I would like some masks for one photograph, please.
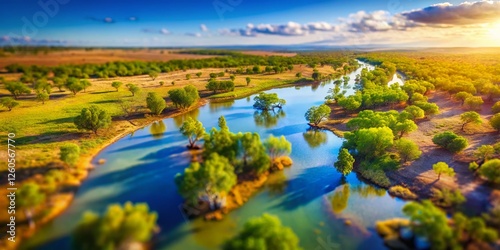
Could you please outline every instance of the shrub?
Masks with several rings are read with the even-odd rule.
[[[61,160],[70,166],[74,166],[77,163],[80,156],[80,147],[77,145],[72,143],[68,143],[60,147],[60,160]]]
[[[456,190],[452,191],[448,189],[445,188],[441,190],[437,189],[433,189],[432,194],[433,202],[437,205],[443,207],[450,207],[458,205],[466,201],[465,197],[464,197],[460,191],[461,190]]]
[[[389,188],[388,192],[392,195],[403,198],[403,199],[412,200],[419,198],[417,196],[417,195],[407,188],[399,185],[395,185],[397,186],[391,186],[393,187]]]
[[[481,166],[479,170],[479,174],[487,179],[491,182],[498,184],[500,184],[500,159],[493,159],[486,162]]]
[[[158,93],[154,92],[149,92],[146,99],[147,105],[147,106],[151,111],[152,113],[159,116],[166,107],[166,103],[165,101]]]
[[[443,148],[444,148],[453,153],[457,153],[461,151],[467,147],[469,145],[465,137],[459,136],[454,133],[450,131],[445,131],[447,132],[444,132],[434,136],[432,140],[435,144]]]
[[[500,101],[497,102],[493,105],[491,109],[494,114],[499,113],[500,113]]]
[[[362,166],[364,167],[361,167],[360,173],[362,177],[372,182],[377,185],[378,185],[382,187],[388,187],[392,184],[391,183],[389,179],[386,175],[384,171],[380,169],[372,169],[365,167],[367,166]]]

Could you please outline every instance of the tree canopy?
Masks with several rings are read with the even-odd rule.
[[[108,112],[102,109],[95,105],[92,105],[88,108],[83,108],[80,115],[75,118],[74,122],[78,129],[82,129],[89,130],[97,134],[98,130],[102,128],[106,128],[110,126],[111,122],[111,117]]]
[[[267,250],[276,249],[299,250],[301,249],[299,245],[299,239],[291,229],[282,225],[278,217],[269,214],[265,214],[260,217],[250,218],[244,225],[242,230],[234,237],[226,242],[223,247],[224,250],[251,250],[258,249]]]
[[[162,112],[166,107],[166,102],[158,93],[154,92],[149,92],[146,99],[147,106],[151,111],[154,115],[160,115]]]
[[[188,137],[189,142],[189,146],[190,148],[194,148],[197,141],[205,136],[206,133],[202,123],[200,121],[193,119],[189,116],[183,123],[181,127],[180,128],[181,133],[185,136]]]
[[[348,150],[342,147],[339,153],[338,158],[334,165],[338,172],[339,172],[344,176],[349,174],[353,169],[353,165],[355,161],[354,157],[350,154]]]
[[[314,106],[307,110],[306,114],[305,112],[305,117],[307,121],[317,126],[322,120],[330,115],[331,111],[330,107],[324,104],[323,104],[319,106]]]
[[[445,132],[435,135],[432,140],[435,144],[443,148],[444,148],[453,153],[457,153],[461,151],[467,147],[469,145],[465,137],[459,136],[454,133],[450,131],[445,131]]]
[[[130,246],[137,243],[143,244],[149,241],[155,232],[157,227],[157,214],[154,212],[150,212],[148,205],[145,203],[132,204],[131,202],[127,202],[122,206],[118,204],[113,204],[108,207],[105,213],[101,216],[93,212],[85,212],[74,231],[73,232],[73,248],[81,250],[106,249],[129,249]]]
[[[255,109],[264,110],[274,110],[274,108],[282,108],[282,106],[286,104],[286,100],[282,99],[280,99],[276,93],[267,93],[261,92],[259,95],[254,97],[255,104],[254,102],[253,106]]]
[[[191,106],[198,101],[200,97],[199,96],[198,91],[195,86],[189,85],[183,88],[179,88],[170,90],[168,93],[170,98],[175,106],[181,108],[187,108]]]

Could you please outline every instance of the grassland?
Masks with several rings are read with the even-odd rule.
[[[185,111],[173,108],[167,97],[169,90],[189,85],[193,85],[199,89],[202,100],[194,108],[207,102],[209,98],[221,98],[225,99],[243,97],[263,90],[296,82],[300,80],[295,76],[297,72],[301,72],[305,80],[310,78],[313,72],[311,68],[297,65],[293,70],[278,74],[265,74],[237,75],[235,81],[235,90],[231,92],[214,94],[204,89],[211,73],[218,73],[224,69],[210,69],[179,71],[161,74],[154,80],[146,75],[127,77],[120,77],[105,79],[90,79],[92,86],[85,91],[74,95],[68,91],[60,91],[54,88],[49,100],[43,104],[36,101],[33,94],[19,97],[20,106],[15,108],[11,111],[0,109],[0,140],[5,146],[7,133],[12,132],[16,134],[16,175],[17,187],[27,181],[34,181],[43,186],[43,175],[53,169],[63,170],[71,177],[66,181],[67,188],[49,197],[49,201],[53,205],[47,210],[38,209],[36,213],[36,221],[43,223],[58,215],[71,202],[73,193],[86,176],[93,156],[106,146],[125,135],[156,120],[174,116]],[[90,105],[96,105],[110,113],[113,117],[113,123],[109,128],[101,130],[97,136],[85,131],[79,131],[73,123],[74,118],[80,113],[81,109]],[[67,168],[59,158],[59,146],[69,142],[79,144],[82,151],[79,164],[76,168]],[[156,92],[165,97],[169,106],[161,116],[151,117],[145,106],[145,95],[149,92]],[[119,100],[131,100],[138,99],[142,106],[137,114],[131,117],[124,118],[123,112],[118,104]],[[123,87],[117,91],[110,85],[114,81],[120,81],[125,84],[132,83],[141,87],[142,91],[134,97]],[[26,237],[33,232],[25,227],[24,215],[19,215],[22,225],[18,228],[18,232]],[[329,66],[317,68],[322,73],[326,75],[336,72]],[[7,80],[15,80],[19,78],[20,74],[1,74]],[[0,165],[0,174],[6,174],[7,165],[4,160]],[[0,182],[1,189],[0,195],[5,195],[6,179]],[[4,86],[0,86],[0,97],[9,95]],[[7,221],[6,213],[2,213],[0,217],[1,222]],[[251,83],[247,86],[245,77],[251,77]],[[229,74],[227,74],[219,80],[229,80]],[[0,203],[2,207],[6,206],[6,200],[2,199]],[[203,72],[201,78],[195,75],[199,72]],[[187,74],[191,74],[191,79],[186,79]],[[0,248],[8,246],[0,243]],[[0,154],[7,154],[3,150]],[[164,82],[162,87],[159,82]]]

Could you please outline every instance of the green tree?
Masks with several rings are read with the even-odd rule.
[[[348,175],[353,169],[353,165],[355,161],[354,157],[350,154],[348,150],[344,148],[342,148],[339,153],[338,158],[334,165],[338,172],[339,172],[344,176]]]
[[[231,81],[233,81],[234,82],[236,77],[233,75],[230,76]]]
[[[422,152],[421,150],[420,152],[418,145],[409,139],[402,138],[396,141],[395,140],[394,146],[401,158],[402,162],[412,161],[417,159],[421,156]]]
[[[419,107],[414,105],[411,105],[407,107],[404,110],[410,114],[410,118],[415,121],[415,120],[419,119],[424,118],[425,114],[424,110]]]
[[[480,145],[482,146],[478,147],[474,153],[474,156],[480,160],[481,161],[486,161],[490,159],[495,153],[495,150],[493,146],[489,145]]]
[[[43,91],[37,91],[36,97],[37,101],[43,102],[41,103],[44,104],[46,100],[47,102],[49,99],[49,94],[47,92]]]
[[[437,189],[433,189],[432,194],[432,199],[435,204],[442,207],[454,207],[465,202],[467,200],[466,199],[458,189],[453,191],[449,189],[445,188],[441,190]]]
[[[429,116],[434,115],[439,113],[439,107],[434,103],[432,103],[426,102],[417,101],[412,104],[419,107],[424,111],[425,116]]]
[[[238,148],[236,135],[230,132],[225,120],[224,116],[220,116],[218,120],[218,125],[220,129],[212,128],[209,133],[205,136],[204,141],[204,147],[203,156],[206,157],[210,156],[210,154],[215,153],[225,157],[234,163],[236,158],[238,154],[237,150]]]
[[[484,101],[483,101],[481,96],[472,96],[465,99],[464,104],[469,110],[477,110],[481,109],[482,104],[483,106]]]
[[[49,83],[44,79],[39,79],[41,80],[36,81],[34,88],[36,92],[47,92],[45,93],[50,94],[52,90],[52,85]]]
[[[134,96],[141,91],[141,88],[134,84],[127,84],[126,86],[131,93],[133,97]]]
[[[74,122],[78,129],[83,129],[93,131],[97,135],[98,130],[102,128],[108,128],[111,123],[111,116],[104,110],[92,104],[89,108],[83,108],[80,115],[75,118]]]
[[[191,117],[188,117],[183,123],[181,127],[180,126],[180,131],[184,136],[188,137],[189,144],[189,148],[195,148],[195,145],[198,140],[202,138],[206,134],[205,129],[200,121],[192,119]]]
[[[269,169],[270,165],[270,157],[266,153],[266,148],[262,142],[258,133],[252,133],[248,132],[246,133],[239,133],[237,137],[238,137],[238,143],[239,147],[237,151],[241,158],[243,166],[242,167],[243,172],[259,175],[265,172]],[[277,147],[276,151],[280,151],[280,141],[273,145]]]
[[[441,174],[443,174],[447,175],[451,177],[455,176],[455,172],[453,168],[449,167],[445,162],[439,162],[435,164],[434,163],[432,167],[434,171],[438,176],[438,180],[440,180]]]
[[[159,73],[157,71],[151,70],[151,72],[150,70],[148,74],[149,76],[150,77],[151,77],[153,81],[158,77]]]
[[[393,145],[394,141],[393,139],[394,137],[393,133],[391,129],[387,127],[379,127],[375,128],[361,129],[352,133],[345,133],[345,137],[347,140],[347,145],[351,145],[357,150],[359,155],[363,156],[368,159],[376,158],[385,154],[387,149]]]
[[[323,104],[319,106],[314,106],[307,110],[305,114],[305,118],[308,122],[314,124],[316,127],[322,120],[330,115],[331,111],[330,107],[324,104]]]
[[[166,107],[166,102],[158,93],[154,92],[149,92],[146,99],[147,107],[147,108],[151,110],[152,113],[159,116]]]
[[[496,184],[500,184],[500,159],[493,159],[486,162],[481,166],[479,170],[479,174],[487,179],[491,182],[492,182]]]
[[[7,89],[14,97],[14,99],[17,99],[20,95],[25,94],[30,94],[31,92],[31,90],[24,84],[20,82],[7,82],[3,85],[5,85],[5,89]]]
[[[78,224],[73,232],[73,248],[80,250],[107,249],[129,249],[136,248],[138,244],[146,244],[157,230],[157,221],[158,215],[154,212],[150,212],[147,203],[141,203],[134,204],[128,202],[122,206],[118,204],[109,205],[105,213],[101,216],[93,212],[85,212]]]
[[[500,113],[498,113],[493,115],[489,122],[492,127],[496,130],[500,132]]]
[[[84,88],[84,87],[81,82],[77,79],[73,77],[69,77],[66,82],[65,87],[75,95],[79,92],[83,90]]]
[[[460,118],[462,122],[462,125],[461,130],[464,131],[465,124],[466,125],[470,123],[481,124],[482,122],[482,120],[480,116],[477,112],[473,111],[469,111],[467,112],[463,112],[465,113],[461,114]]]
[[[170,98],[175,106],[178,107],[183,108],[187,108],[191,106],[199,100],[199,96],[198,91],[195,86],[189,85],[182,88],[174,89],[169,91],[168,93]]]
[[[435,144],[443,148],[444,148],[453,153],[457,153],[461,151],[467,147],[468,145],[467,139],[461,136],[459,136],[454,133],[450,131],[445,131],[445,132],[435,135],[432,140]]]
[[[191,79],[191,75],[190,74],[186,74],[186,80],[190,80]]]
[[[269,155],[273,160],[277,157],[290,154],[292,149],[291,144],[284,136],[276,137],[272,135],[270,135],[268,139],[264,142],[264,145]]]
[[[80,147],[77,145],[72,143],[68,143],[66,144],[61,146],[60,149],[60,160],[69,165],[70,166],[76,166],[74,165],[78,162],[80,155]]]
[[[247,77],[245,78],[247,86],[250,84],[251,80],[251,78],[249,77]]]
[[[295,75],[297,78],[301,78],[302,77],[302,73],[301,72],[297,72],[299,73],[295,73],[297,74]]]
[[[428,200],[425,200],[420,203],[416,202],[410,202],[403,207],[403,213],[410,218],[411,223],[410,225],[414,233],[420,236],[427,238],[430,242],[433,249],[448,249],[448,247],[456,245],[452,230],[448,224],[448,220],[445,212],[434,206],[432,202]]]
[[[29,222],[30,228],[35,228],[35,223],[33,217],[33,209],[45,201],[45,195],[38,184],[31,182],[29,182],[22,185],[16,193],[16,205],[20,208],[24,210],[26,218]]]
[[[64,91],[63,90],[63,87],[65,87],[65,79],[61,77],[54,77],[52,80],[55,87],[57,87],[60,92]]]
[[[493,105],[491,109],[494,114],[499,113],[500,113],[500,101],[497,102]]]
[[[463,106],[465,102],[466,99],[473,96],[473,95],[467,92],[463,91],[462,91],[455,94],[455,98],[460,101],[461,101],[461,105]]]
[[[269,249],[275,249],[300,250],[299,239],[291,229],[282,225],[278,217],[264,213],[262,216],[249,219],[244,225],[242,231],[240,232],[234,237],[225,242],[223,249],[226,250],[249,250],[260,249],[264,250]]]
[[[402,122],[398,122],[393,129],[394,134],[395,133],[399,133],[398,138],[400,139],[405,134],[410,133],[418,129],[418,127],[413,120],[403,120]]]
[[[196,72],[196,76],[199,78],[200,76],[201,78],[202,72],[199,72],[197,74]]]
[[[177,174],[175,178],[175,182],[182,196],[189,200],[206,196],[210,203],[210,207],[214,209],[215,205],[219,198],[227,194],[236,183],[237,177],[234,171],[234,167],[229,162],[227,158],[220,156],[216,153],[213,153],[208,156],[203,163],[194,162],[187,168],[185,170],[184,174]]]
[[[460,212],[456,212],[453,217],[455,237],[460,240],[462,244],[466,246],[468,250],[467,244],[472,243],[472,247],[473,245],[480,246],[481,244],[476,243],[494,243],[498,239],[498,235],[495,229],[487,227],[485,222],[481,217],[468,218]]]
[[[119,90],[119,89],[123,84],[123,83],[119,81],[116,81],[112,82],[112,87],[116,89],[117,93]]]
[[[18,102],[14,100],[16,99],[9,97],[3,97],[1,98],[0,99],[0,105],[1,105],[5,107],[10,111],[15,107],[19,106],[21,104]]]
[[[280,99],[276,93],[266,93],[262,92],[258,94],[260,95],[254,97],[255,104],[254,102],[253,106],[255,109],[264,110],[274,110],[274,108],[280,108],[280,110],[285,103],[286,105],[286,101],[284,99]]]
[[[319,73],[316,69],[312,75],[312,79],[313,77],[314,81],[318,81],[321,77],[321,73]]]
[[[89,83],[91,82],[85,79],[81,79],[83,80],[80,80],[80,83],[83,88],[83,91],[86,92],[86,89],[92,85],[93,84]]]
[[[355,96],[357,95],[353,95],[346,98],[340,98],[338,101],[338,105],[345,109],[346,110],[351,112],[356,110],[360,108],[362,104],[362,102]]]

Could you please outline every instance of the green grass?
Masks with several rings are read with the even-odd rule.
[[[265,90],[269,89],[283,85],[290,84],[300,80],[286,79],[288,80],[280,80],[258,79],[253,79],[250,85],[254,85],[248,87],[244,85],[240,85],[236,86],[234,91],[217,94],[211,96],[210,99],[217,99],[222,98],[220,99],[231,98],[239,98],[248,96],[259,92]]]

